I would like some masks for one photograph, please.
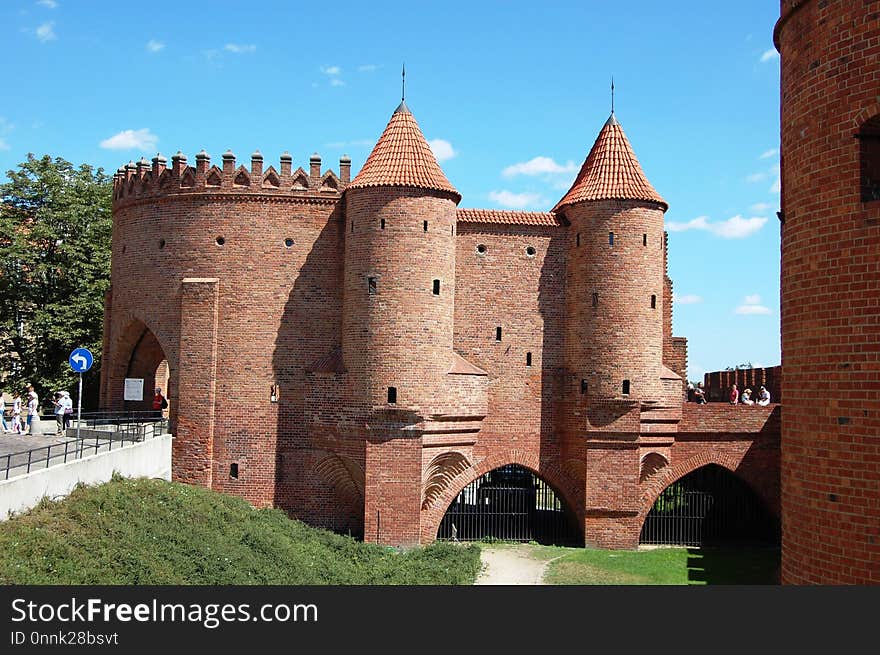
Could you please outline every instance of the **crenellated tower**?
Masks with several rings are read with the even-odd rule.
[[[663,366],[664,242],[663,217],[668,206],[646,178],[621,126],[612,112],[599,134],[573,185],[553,209],[569,223],[568,248],[566,355],[567,367],[574,380],[574,393],[605,400],[656,401],[665,395],[661,378],[670,376]]]

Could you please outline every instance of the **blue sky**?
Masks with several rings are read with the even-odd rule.
[[[779,6],[778,0],[745,0],[734,3],[635,0],[562,2],[262,2],[136,3],[75,0],[4,0],[0,5],[0,51],[6,64],[0,99],[0,171],[4,174],[34,152],[113,170],[130,160],[183,151],[191,159],[204,147],[218,164],[221,153],[230,147],[242,162],[260,148],[269,166],[287,149],[304,169],[315,151],[336,171],[341,154],[350,154],[355,175],[399,101],[401,63],[407,68],[407,103],[463,199],[459,206],[549,210],[567,189],[610,111],[610,77],[615,79],[616,113],[650,181],[668,202],[669,268],[676,295],[674,333],[689,338],[689,378],[746,362],[769,366],[779,364],[779,61],[771,41]]]

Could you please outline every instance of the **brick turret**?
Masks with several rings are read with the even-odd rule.
[[[663,368],[664,239],[663,217],[667,204],[648,181],[616,117],[613,112],[599,134],[572,187],[553,209],[569,222],[568,250],[566,359],[574,393],[586,393],[590,399],[656,400],[663,396],[662,378],[673,374]]]

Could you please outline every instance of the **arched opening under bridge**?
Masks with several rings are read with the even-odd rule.
[[[520,465],[510,464],[489,471],[465,486],[450,504],[439,526],[436,539],[468,541],[491,539],[561,545],[575,545],[583,543],[572,511],[565,504],[561,496],[544,480],[534,472]]]
[[[690,546],[723,546],[738,545],[761,546],[778,546],[780,542],[780,527],[778,519],[771,514],[763,501],[750,486],[732,472],[716,464],[709,464],[695,470],[669,485],[658,497],[647,516],[641,530],[639,543]]]

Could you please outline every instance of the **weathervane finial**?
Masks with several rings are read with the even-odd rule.
[[[614,83],[613,76],[612,74],[611,81],[611,113],[614,114]]]
[[[405,62],[403,63],[402,72],[402,102],[405,102]]]

